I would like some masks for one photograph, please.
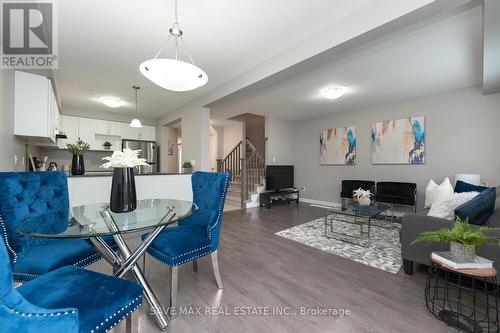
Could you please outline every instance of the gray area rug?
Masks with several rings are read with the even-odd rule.
[[[337,235],[335,239],[325,236],[325,219],[321,218],[316,220],[277,232],[276,235],[337,255],[350,260],[395,274],[402,268],[401,247],[399,240],[399,224],[386,222],[381,220],[372,221],[369,243],[366,235],[360,239],[352,237]],[[359,235],[359,226],[337,220],[334,214],[327,217],[332,226],[333,230],[351,235]],[[339,239],[349,240],[354,243],[347,242]],[[364,244],[369,246],[362,246],[357,244]],[[364,226],[365,230],[368,226]]]

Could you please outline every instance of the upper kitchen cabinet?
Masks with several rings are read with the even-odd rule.
[[[153,126],[144,126],[141,128],[133,128],[128,125],[129,124],[124,124],[122,128],[122,139],[129,140],[153,141],[156,141],[156,128]]]
[[[104,120],[95,120],[95,134],[101,135],[118,136],[122,136],[122,123]]]
[[[59,117],[59,111],[53,88],[50,80],[45,77],[23,72],[15,71],[15,102],[14,135],[22,136],[31,141],[46,142],[55,143],[55,134],[58,129]]]
[[[95,120],[87,118],[79,118],[78,123],[78,138],[79,138],[90,145],[91,146],[91,150],[95,150],[101,148],[96,146],[95,137]]]

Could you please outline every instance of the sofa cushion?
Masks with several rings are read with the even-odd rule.
[[[435,201],[432,206],[428,213],[429,216],[437,217],[442,218],[449,220],[454,220],[455,216],[455,209],[463,204],[468,202],[477,196],[480,192],[465,192],[461,193],[452,193],[450,196],[441,198]]]
[[[439,186],[431,179],[428,184],[426,188],[425,203],[424,208],[431,208],[432,204],[439,199],[444,198],[450,197],[454,192],[454,190],[448,177],[447,176]]]
[[[471,184],[458,180],[456,183],[454,190],[455,193],[472,192],[482,192],[487,189],[490,187],[488,187]]]
[[[464,219],[469,218],[469,223],[477,225],[483,225],[494,212],[495,203],[496,197],[496,188],[488,188],[471,200],[463,204],[456,208],[455,212],[455,216]]]

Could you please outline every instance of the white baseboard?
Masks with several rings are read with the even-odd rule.
[[[317,200],[304,198],[301,197],[300,200],[302,202],[318,205],[322,206],[331,207],[340,207],[341,205],[340,203],[324,201]]]

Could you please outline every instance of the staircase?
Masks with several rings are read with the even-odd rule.
[[[258,205],[258,193],[263,190],[265,179],[265,169],[266,165],[265,156],[265,152],[267,137],[259,150],[248,138],[239,142],[228,155],[222,160],[217,160],[218,164],[217,168],[219,172],[223,171],[230,172],[232,176],[226,199],[226,204],[231,206],[244,208],[249,207],[253,207]]]

